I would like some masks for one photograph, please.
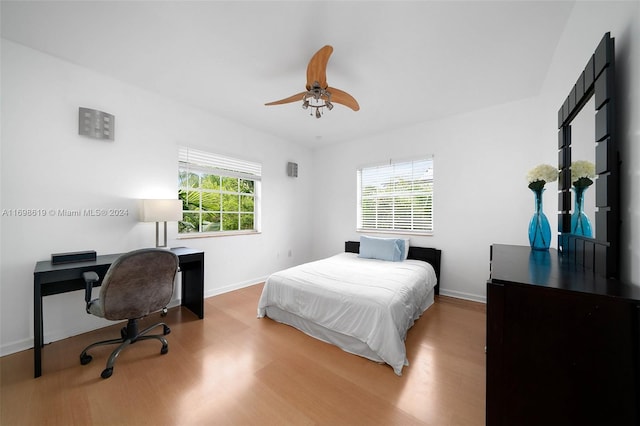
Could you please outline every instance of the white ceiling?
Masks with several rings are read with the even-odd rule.
[[[538,95],[555,49],[575,2],[571,1],[294,1],[91,1],[1,1],[1,28],[3,37],[132,84],[159,93],[282,138],[309,146],[342,142],[450,115]],[[312,55],[326,43],[335,47],[327,68],[328,85],[347,91],[358,100],[361,108],[357,113],[339,104],[320,119],[313,118],[296,103],[266,107],[263,103],[284,98],[304,90],[307,63]]]

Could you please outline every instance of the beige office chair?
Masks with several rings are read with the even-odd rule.
[[[81,365],[86,365],[93,359],[86,351],[96,346],[120,343],[109,357],[105,369],[101,374],[101,378],[109,378],[112,374],[115,361],[121,351],[131,344],[143,339],[157,339],[162,343],[161,354],[168,353],[168,341],[162,336],[170,333],[169,327],[162,322],[153,325],[142,331],[138,332],[138,320],[154,312],[161,311],[165,314],[167,305],[172,297],[175,277],[179,266],[178,257],[170,251],[161,249],[141,249],[124,254],[118,258],[109,268],[102,282],[99,299],[91,300],[92,288],[99,280],[98,274],[92,271],[83,273],[86,286],[85,297],[87,313],[111,320],[128,320],[127,325],[121,329],[121,338],[93,343],[84,349],[80,356]],[[157,326],[163,326],[163,335],[145,335]]]

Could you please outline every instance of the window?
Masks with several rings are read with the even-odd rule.
[[[178,229],[180,234],[199,233],[222,233],[226,234],[256,232],[260,231],[260,198],[261,164],[219,155],[180,146],[179,153],[178,197],[183,202],[183,219],[179,223]]]
[[[359,231],[375,231],[386,232],[431,234],[433,230],[433,160],[431,156],[424,159],[361,168],[357,170],[358,203],[357,210],[357,227]]]

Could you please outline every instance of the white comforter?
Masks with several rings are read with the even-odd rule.
[[[258,306],[258,318],[264,317],[268,306],[274,306],[326,328],[355,338],[367,344],[383,361],[392,366],[396,374],[400,375],[403,367],[408,364],[404,343],[407,331],[434,300],[429,295],[437,280],[433,267],[425,262],[414,260],[395,262],[359,258],[355,253],[342,253],[329,258],[301,265],[275,273],[267,279]]]

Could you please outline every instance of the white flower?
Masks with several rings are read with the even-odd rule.
[[[576,161],[571,163],[571,181],[574,186],[588,186],[593,183],[592,179],[596,176],[595,171],[595,165],[588,161]]]
[[[557,168],[547,164],[541,164],[530,170],[527,175],[527,179],[529,183],[529,188],[535,190],[541,190],[546,183],[556,181],[558,176],[558,172]]]

